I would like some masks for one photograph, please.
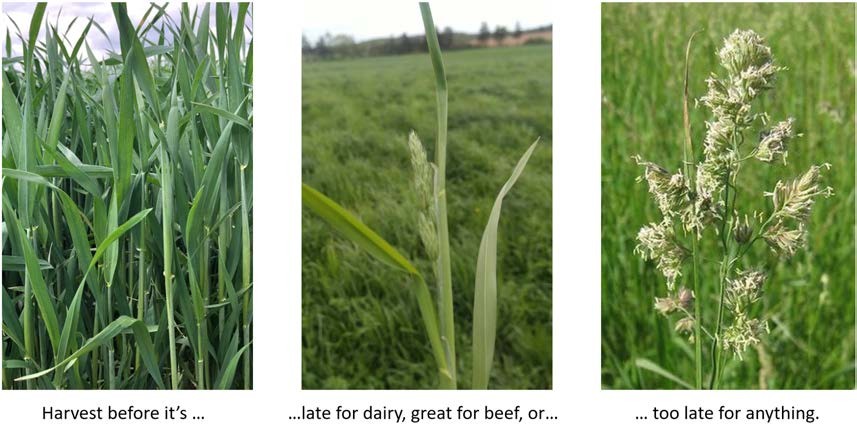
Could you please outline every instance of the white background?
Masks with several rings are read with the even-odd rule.
[[[554,2],[554,161],[554,282],[553,391],[442,392],[438,391],[301,391],[300,230],[301,129],[300,124],[301,57],[300,46],[302,3],[281,1],[257,1],[254,9],[255,71],[255,103],[254,308],[255,335],[254,348],[255,390],[247,392],[50,392],[0,391],[0,423],[42,423],[43,405],[64,408],[122,407],[161,408],[167,405],[183,406],[193,415],[204,415],[206,423],[286,423],[288,416],[300,413],[301,406],[364,408],[369,405],[403,408],[482,407],[545,409],[561,423],[641,423],[634,417],[649,414],[652,407],[683,409],[684,405],[716,409],[725,404],[732,408],[794,406],[817,409],[818,423],[852,424],[857,413],[857,391],[725,391],[716,393],[679,391],[609,391],[600,389],[600,206],[600,6],[599,2]],[[354,19],[384,19],[384,7],[376,3],[368,4],[365,15]]]

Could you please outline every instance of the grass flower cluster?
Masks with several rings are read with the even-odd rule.
[[[76,41],[66,38],[70,28],[62,28],[45,17],[46,3],[36,5],[27,34],[17,33],[24,55],[12,56],[12,35],[7,31],[3,67],[2,295],[3,389],[252,389],[252,276],[251,271],[253,70],[249,4],[182,5],[177,18],[153,3],[139,22],[130,21],[125,3],[111,3],[119,35],[118,50],[99,60],[91,49],[87,34],[106,33],[95,20],[74,19],[71,24],[84,28]]]
[[[695,346],[696,388],[703,388],[702,343],[710,343],[711,349],[708,388],[716,388],[723,359],[720,351],[727,351],[741,360],[747,349],[761,342],[770,329],[763,313],[754,307],[762,297],[767,274],[764,263],[744,272],[735,268],[759,239],[765,240],[774,256],[789,258],[805,245],[812,207],[818,198],[832,195],[832,189],[823,185],[821,176],[828,165],[814,165],[794,180],[777,182],[771,192],[759,194],[771,198],[768,210],[747,210],[744,198],[758,188],[738,179],[744,166],[786,166],[789,149],[800,135],[795,132],[795,119],[788,117],[772,125],[766,112],[757,109],[759,98],[774,87],[777,75],[786,69],[777,64],[764,38],[751,30],[736,30],[723,41],[717,55],[725,74],[713,74],[706,80],[708,92],[698,100],[710,113],[701,152],[697,152],[690,138],[689,122],[686,118],[685,162],[683,168],[675,172],[636,156],[635,161],[645,169],[640,181],[645,181],[662,215],[661,221],[642,226],[638,234],[637,254],[654,262],[666,280],[667,297],[655,299],[655,309],[665,315],[678,315],[675,331],[689,335]],[[695,298],[702,284],[716,284],[720,293],[717,302]],[[701,275],[701,262],[719,260],[718,276]],[[716,240],[717,251],[703,250],[700,240],[711,237]],[[704,307],[716,310],[713,320],[704,323]],[[683,270],[689,262],[691,269],[689,273]]]

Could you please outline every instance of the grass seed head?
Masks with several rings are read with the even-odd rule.
[[[761,161],[769,163],[780,157],[785,165],[788,154],[787,147],[788,142],[799,135],[794,133],[793,126],[794,118],[789,118],[785,121],[782,121],[767,131],[762,133],[755,157]]]
[[[694,181],[681,173],[671,174],[666,168],[636,157],[637,164],[645,168],[644,175],[637,180],[644,180],[662,215],[661,223],[644,225],[638,232],[635,251],[645,259],[653,260],[666,278],[670,297],[655,299],[655,309],[665,316],[680,310],[686,315],[676,323],[675,330],[680,333],[700,331],[696,318],[689,311],[695,302],[694,293],[684,287],[674,293],[675,281],[682,273],[684,259],[700,254],[698,250],[690,251],[681,245],[681,235],[674,232],[674,228],[683,228],[686,236],[701,239],[705,228],[719,221],[723,224],[714,227],[724,251],[742,253],[724,253],[721,284],[726,284],[725,301],[729,314],[726,319],[728,326],[721,331],[719,320],[714,338],[722,341],[721,348],[731,351],[740,358],[748,347],[757,344],[768,330],[767,322],[750,316],[750,307],[761,298],[763,285],[767,277],[765,270],[736,271],[732,277],[731,267],[754,241],[761,237],[782,257],[790,257],[806,244],[809,217],[817,197],[831,195],[833,190],[820,184],[823,166],[813,166],[800,177],[788,182],[778,181],[772,193],[764,193],[772,198],[773,211],[769,216],[755,210],[753,215],[760,223],[757,237],[747,215],[741,220],[733,191],[741,189],[737,181],[743,162],[753,158],[767,163],[786,162],[790,141],[800,135],[795,132],[793,117],[779,122],[762,133],[750,152],[742,151],[746,133],[760,120],[763,126],[768,124],[768,115],[763,111],[753,111],[753,103],[766,91],[772,89],[778,73],[786,68],[775,64],[771,49],[763,38],[751,30],[736,30],[726,38],[717,55],[727,74],[722,77],[712,74],[707,80],[707,91],[697,102],[710,110],[712,117],[707,121],[701,160],[689,165],[695,166]]]
[[[634,251],[645,259],[657,260],[656,267],[661,271],[666,278],[669,291],[673,290],[675,279],[681,275],[681,266],[683,262],[687,257],[687,249],[681,246],[676,240],[675,235],[670,222],[665,220],[657,224],[652,223],[641,228],[637,237],[639,242]]]

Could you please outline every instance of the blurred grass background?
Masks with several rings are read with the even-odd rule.
[[[698,99],[706,90],[704,81],[710,72],[724,73],[717,65],[715,53],[726,36],[737,28],[755,30],[767,39],[777,62],[791,69],[780,74],[776,87],[753,109],[768,112],[774,122],[793,116],[803,137],[790,144],[787,168],[754,162],[742,168],[742,210],[769,208],[769,199],[762,199],[762,191],[770,191],[778,179],[799,175],[811,165],[826,162],[833,164],[824,181],[835,189],[836,196],[818,201],[809,229],[809,247],[788,261],[768,260],[769,255],[761,242],[741,267],[764,263],[771,271],[760,310],[771,323],[771,333],[756,351],[748,351],[745,361],[729,361],[720,387],[734,389],[852,389],[855,384],[855,282],[854,229],[855,6],[851,4],[602,4],[602,303],[602,388],[635,389],[678,388],[677,384],[635,366],[636,359],[648,359],[689,382],[694,378],[693,346],[672,331],[673,322],[658,315],[653,308],[654,296],[665,296],[665,279],[653,266],[633,254],[638,228],[661,218],[644,185],[633,181],[642,171],[629,157],[636,154],[674,170],[681,166],[683,134],[682,117],[682,92],[685,47],[690,34],[699,29],[706,30],[695,38],[691,53],[690,96]],[[708,310],[703,317],[704,326],[715,318],[717,256],[704,263],[702,289],[696,297]],[[691,109],[694,143],[699,149],[709,115],[703,107]],[[710,346],[705,342],[706,365]]]
[[[457,51],[444,54],[449,86],[448,202],[455,300],[459,387],[470,387],[473,284],[478,245],[494,200],[518,159],[535,138],[543,139],[522,176],[503,204],[498,247],[498,335],[491,388],[543,389],[552,387],[552,226],[551,206],[552,62],[550,45]],[[414,128],[433,159],[437,123],[434,82],[428,54],[398,56],[303,64],[302,123],[302,179],[346,207],[431,276],[430,264],[424,260],[415,225],[417,209],[412,190],[407,135]],[[380,389],[436,388],[437,375],[415,299],[402,273],[392,271],[338,236],[317,218],[305,211],[302,231],[303,385],[305,389],[336,388]]]

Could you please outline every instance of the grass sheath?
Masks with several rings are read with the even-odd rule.
[[[115,50],[98,57],[89,44],[92,27],[104,32],[92,18],[72,21],[73,28],[57,28],[54,20],[46,19],[47,3],[37,4],[26,34],[19,34],[21,58],[13,57],[11,45],[5,52],[2,75],[3,141],[2,323],[3,389],[252,389],[252,128],[253,118],[251,5],[247,4],[180,4],[174,17],[153,3],[140,21],[133,24],[124,3],[110,4],[118,31]]]

